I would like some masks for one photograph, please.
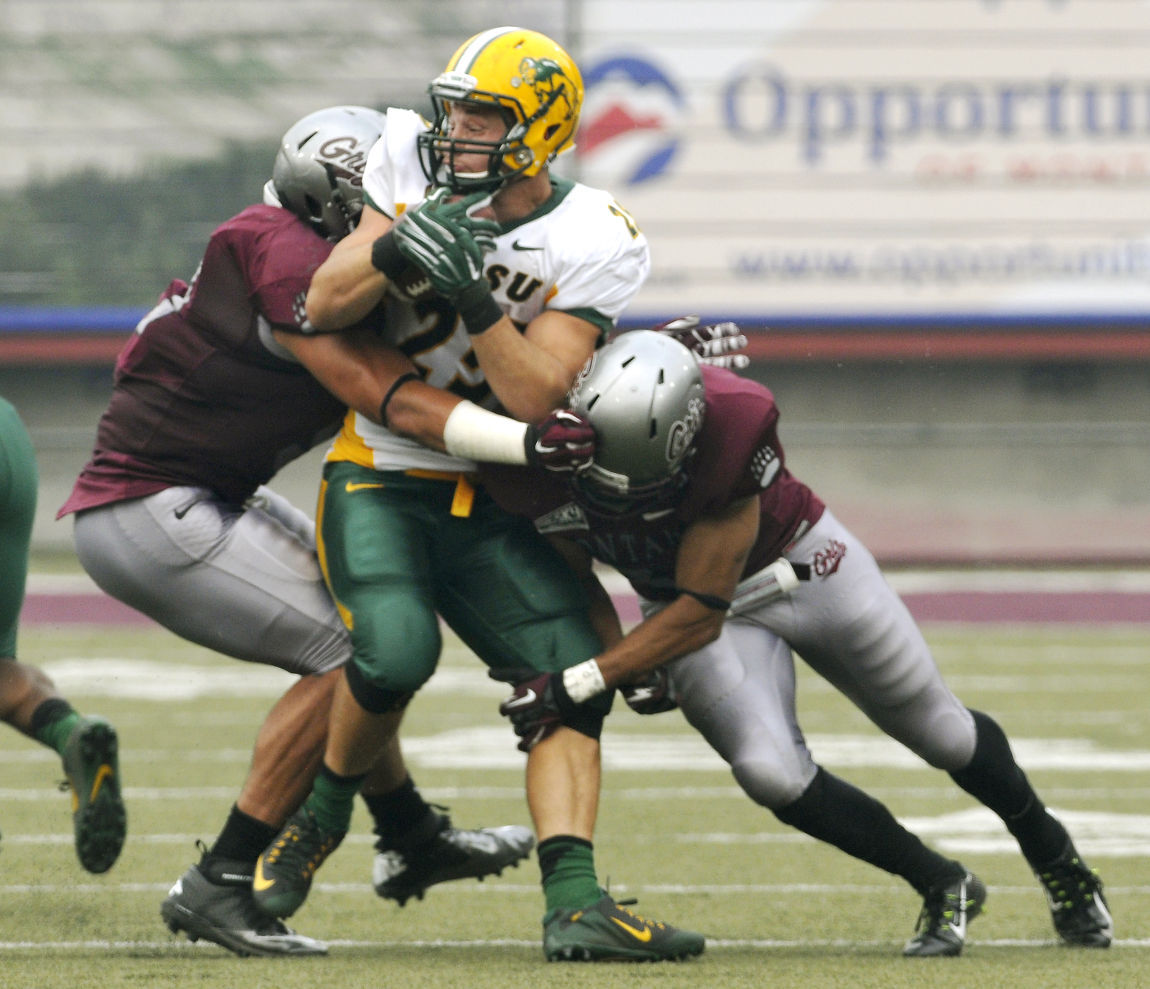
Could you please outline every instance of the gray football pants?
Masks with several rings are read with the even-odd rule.
[[[351,656],[350,640],[325,585],[316,559],[314,526],[310,518],[272,490],[262,487],[246,507],[223,503],[204,487],[173,487],[150,496],[86,510],[75,516],[74,531],[76,550],[84,569],[106,593],[138,610],[185,639],[242,660],[273,665],[296,674],[322,673],[344,664]]]
[[[920,630],[866,548],[828,512],[785,554],[791,562],[812,564],[812,577],[790,594],[728,619],[719,638],[704,648],[668,664],[681,709],[688,720],[731,767],[738,782],[754,801],[774,811],[797,800],[813,780],[817,767],[803,737],[796,711],[794,653],[848,698],[881,729],[935,767],[952,772],[966,767],[973,755],[977,736],[972,715],[946,686]]]

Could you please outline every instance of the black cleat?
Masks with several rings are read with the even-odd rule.
[[[1103,892],[1103,884],[1096,872],[1082,862],[1073,846],[1069,845],[1063,855],[1052,864],[1034,870],[1046,895],[1056,933],[1065,944],[1078,947],[1103,948],[1109,947],[1113,938],[1113,924]]]
[[[300,957],[327,954],[327,944],[294,932],[280,921],[267,916],[255,905],[251,888],[252,869],[250,864],[219,862],[205,874],[205,864],[193,865],[178,879],[161,905],[161,917],[173,934],[185,933],[190,941],[207,940],[219,945],[242,957],[252,956]]]
[[[534,845],[534,837],[529,828],[511,825],[473,830],[454,829],[447,815],[431,813],[414,834],[405,837],[401,847],[385,847],[382,837],[376,844],[377,853],[373,863],[373,887],[380,897],[395,900],[401,907],[411,898],[421,899],[430,886],[453,880],[499,875],[506,866],[516,865],[529,854]]]
[[[980,879],[969,872],[960,877],[930,889],[924,897],[924,903],[916,925],[916,933],[903,949],[904,957],[955,957],[961,954],[965,943],[967,924],[981,913],[987,896],[986,888]]]

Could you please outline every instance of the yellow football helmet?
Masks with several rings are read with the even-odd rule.
[[[535,175],[562,151],[573,145],[584,92],[580,71],[566,51],[547,36],[527,29],[505,26],[487,30],[469,39],[451,56],[445,71],[430,84],[429,91],[435,112],[433,128],[418,138],[422,165],[429,180],[459,192],[496,189],[517,177]],[[496,142],[451,138],[448,114],[453,103],[462,101],[501,108],[508,125],[506,136]],[[456,154],[487,154],[489,166],[485,172],[457,172],[453,165]]]

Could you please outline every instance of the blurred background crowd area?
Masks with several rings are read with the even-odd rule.
[[[583,69],[586,97],[576,152],[561,158],[558,171],[611,190],[651,240],[653,272],[622,325],[644,326],[685,312],[738,321],[751,336],[752,374],[776,391],[789,463],[889,565],[1150,565],[1150,197],[1150,86],[1143,57],[1150,44],[1150,4],[1116,0],[469,0],[8,0],[0,5],[0,126],[5,136],[0,179],[0,391],[26,418],[40,457],[43,490],[34,538],[40,553],[70,552],[70,525],[52,520],[89,452],[119,346],[170,279],[190,277],[213,227],[259,197],[281,134],[297,118],[326,105],[408,106],[427,113],[426,85],[467,36],[509,22],[541,30],[565,45]],[[288,469],[276,483],[305,508],[314,501],[320,450]]]

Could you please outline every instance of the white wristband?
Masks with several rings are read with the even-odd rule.
[[[603,692],[608,688],[596,660],[593,658],[569,668],[563,670],[563,684],[571,700],[577,703],[582,703]]]
[[[527,463],[525,447],[526,424],[486,410],[465,399],[451,411],[444,425],[443,436],[446,453],[470,460],[523,465]]]

